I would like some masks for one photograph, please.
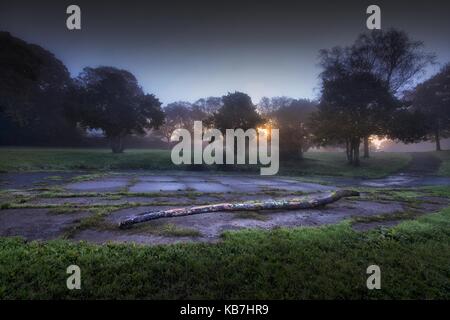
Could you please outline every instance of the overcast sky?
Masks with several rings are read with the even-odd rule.
[[[450,1],[330,1],[316,0],[308,2],[298,1],[213,1],[196,1],[192,0],[176,1],[93,1],[65,0],[45,1],[0,0],[0,30],[7,31],[29,42],[38,44],[49,50],[65,63],[72,75],[76,76],[85,66],[109,65],[129,70],[136,76],[146,92],[154,93],[164,104],[178,100],[192,101],[205,96],[220,96],[234,90],[247,92],[256,103],[263,96],[282,96],[316,98],[318,93],[318,77],[317,57],[319,49],[352,43],[359,33],[365,31],[366,9],[369,4],[378,4],[382,11],[382,28],[395,27],[406,31],[415,39],[424,41],[427,49],[436,53],[440,63],[450,62]],[[82,11],[82,31],[70,31],[66,29],[66,7],[70,4],[78,4]],[[437,70],[436,66],[428,70],[429,74]]]

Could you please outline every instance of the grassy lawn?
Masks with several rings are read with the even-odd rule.
[[[143,150],[131,149],[122,154],[114,154],[108,149],[53,149],[31,148],[0,148],[0,171],[6,172],[17,171],[48,170],[120,170],[137,169],[160,170],[173,170],[186,169],[188,166],[177,166],[172,163],[169,150]],[[289,175],[330,175],[362,177],[382,177],[398,171],[407,165],[411,158],[409,154],[403,153],[374,153],[370,159],[363,159],[360,168],[354,168],[346,164],[344,153],[306,153],[304,161],[281,162],[280,174]],[[249,170],[257,173],[256,167],[242,166],[234,166],[238,170]]]
[[[174,299],[193,298],[240,299],[244,298],[293,299],[391,298],[450,299],[450,207],[438,213],[421,217],[413,221],[407,221],[391,229],[381,229],[360,233],[352,230],[350,222],[319,228],[278,229],[271,231],[252,230],[226,233],[222,242],[215,244],[183,244],[149,247],[134,245],[107,245],[101,246],[84,243],[73,243],[61,240],[44,243],[28,242],[15,238],[0,238],[0,298],[129,298]],[[66,269],[72,263],[81,267],[82,289],[71,291],[66,288]],[[367,290],[366,285],[366,267],[375,263],[381,267],[381,290]]]
[[[445,176],[449,176],[450,178],[450,150],[445,150],[447,151],[434,152],[434,155],[441,159],[442,161],[438,174]]]
[[[23,148],[0,148],[0,171],[21,171],[44,170],[109,170],[114,169],[118,170],[137,169],[176,169],[170,158],[170,151],[166,150],[153,150],[133,149],[127,150],[122,154],[113,154],[110,149],[83,149]]]
[[[280,173],[299,175],[327,175],[336,176],[359,177],[374,178],[386,176],[394,173],[406,167],[411,159],[410,153],[386,153],[384,152],[372,153],[370,159],[361,159],[361,165],[357,168],[348,165],[346,161],[346,157],[344,153],[328,152],[310,152],[305,154],[303,162],[292,162],[282,163]]]

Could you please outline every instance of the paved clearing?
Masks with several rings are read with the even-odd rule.
[[[209,193],[244,192],[261,192],[267,190],[281,190],[305,192],[320,191],[324,191],[333,189],[332,187],[311,183],[299,183],[295,180],[275,178],[265,178],[257,176],[252,177],[244,176],[222,176],[206,174],[187,175],[183,174],[170,176],[166,175],[162,176],[158,175],[136,175],[124,176],[118,175],[114,177],[110,177],[88,181],[72,183],[65,186],[66,190],[74,192],[93,192],[116,191],[126,189],[131,193],[180,192],[191,191]]]
[[[125,217],[147,211],[184,206],[234,201],[293,197],[324,192],[348,186],[374,187],[375,191],[382,187],[397,187],[428,185],[450,185],[450,179],[428,176],[422,177],[405,174],[373,180],[316,177],[297,179],[286,177],[268,177],[230,174],[224,175],[197,172],[170,172],[158,173],[133,171],[90,175],[84,172],[60,173],[52,172],[1,174],[2,188],[0,218],[0,236],[22,236],[28,239],[48,240],[61,237],[100,243],[109,242],[133,242],[149,244],[156,244],[191,241],[208,242],[218,241],[223,231],[250,228],[272,229],[278,227],[315,226],[335,223],[352,218],[356,219],[355,228],[364,230],[382,225],[389,226],[398,222],[397,216],[402,213],[409,217],[431,212],[448,205],[448,199],[430,198],[419,203],[400,200],[376,198],[367,193],[358,198],[344,199],[325,207],[312,210],[282,210],[258,212],[220,212],[181,217],[160,219],[138,225],[128,230],[117,229],[118,222]],[[313,183],[314,178],[323,183]]]

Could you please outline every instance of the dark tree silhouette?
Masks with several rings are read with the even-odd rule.
[[[235,129],[240,128],[244,130],[252,128],[256,129],[259,124],[261,124],[262,120],[256,110],[256,106],[252,103],[251,99],[247,94],[240,92],[236,92],[230,93],[222,97],[223,105],[213,116],[213,122],[216,128],[220,130],[224,133],[226,129]]]
[[[2,143],[27,144],[50,144],[57,145],[65,141],[72,141],[78,139],[79,135],[75,125],[65,118],[63,108],[67,93],[72,83],[69,73],[64,65],[50,52],[36,45],[29,44],[6,33],[2,32],[0,36],[0,118],[2,133],[0,134]]]
[[[394,95],[401,90],[406,88],[413,83],[415,79],[422,74],[427,66],[435,61],[435,55],[426,51],[423,42],[412,40],[406,32],[394,29],[385,30],[374,30],[369,33],[361,34],[355,42],[351,49],[352,53],[352,66],[361,72],[370,72],[379,79],[385,82]]]
[[[343,72],[350,73],[370,73],[385,84],[394,95],[412,84],[414,80],[424,71],[425,67],[434,61],[434,55],[424,50],[424,44],[420,41],[413,41],[405,32],[393,29],[385,31],[383,30],[374,30],[368,33],[361,34],[352,46],[343,48],[337,47],[330,50],[322,50],[320,54],[321,58],[321,64],[325,71],[321,75],[323,79],[332,79],[340,76]],[[369,157],[369,135],[376,134],[382,134],[383,132],[372,131],[374,132],[368,132],[368,136],[363,137],[364,145],[364,157]],[[385,131],[390,129],[385,127]]]
[[[265,118],[270,120],[273,126],[279,129],[280,137],[280,158],[285,160],[296,159],[302,159],[303,153],[307,151],[311,145],[312,141],[311,133],[308,124],[311,113],[315,111],[317,106],[317,102],[304,99],[295,99],[287,97],[275,97],[271,98],[263,97],[258,105],[258,108]]]
[[[210,117],[208,123],[221,131],[225,135],[227,129],[243,129],[244,131],[250,129],[256,129],[263,121],[263,120],[256,110],[256,106],[252,102],[250,97],[246,93],[236,92],[222,96],[222,107]],[[234,144],[234,153],[236,156],[237,150],[237,144]],[[247,145],[248,141],[245,142]]]
[[[296,99],[294,99],[290,97],[282,96],[278,96],[280,97],[274,97],[270,98],[266,97],[261,98],[260,102],[258,103],[257,108],[259,113],[265,116],[268,116],[281,108],[290,106],[294,101]]]
[[[26,115],[21,115],[19,111],[27,102],[26,100],[31,92],[38,82],[41,67],[43,63],[36,53],[33,46],[19,39],[12,36],[6,32],[0,32],[0,80],[1,84],[0,89],[0,104],[1,110],[10,112],[11,115],[18,116],[17,120],[21,122],[20,117]]]
[[[440,142],[441,138],[445,138],[450,136],[450,64],[447,64],[435,75],[417,86],[413,93],[413,108],[423,115],[422,122],[427,124],[427,134],[436,142],[436,151],[441,151],[441,146]]]
[[[396,100],[384,83],[375,77],[370,73],[348,74],[343,73],[341,76],[323,80],[322,89],[322,95],[318,108],[318,112],[314,113],[311,120],[311,127],[318,143],[324,145],[332,143],[345,143],[348,162],[356,167],[360,164],[359,153],[361,139],[372,132],[377,131],[374,127],[377,123],[382,123],[386,117],[396,105]]]
[[[154,95],[144,94],[135,77],[130,72],[111,67],[100,67],[96,68],[85,68],[77,79],[77,94],[78,98],[68,111],[71,117],[77,120],[82,127],[94,129],[101,129],[110,141],[113,153],[123,152],[124,148],[123,141],[124,137],[131,134],[144,134],[147,129],[157,128],[164,122],[164,116],[160,102]]]
[[[210,116],[212,115],[219,110],[222,106],[223,105],[221,97],[206,97],[208,98],[203,98],[199,99],[193,103],[193,107],[199,110],[203,113]]]
[[[183,128],[192,131],[193,129],[194,121],[199,120],[203,120],[207,118],[207,114],[200,107],[184,101],[177,101],[169,104],[163,108],[165,116],[165,120],[164,124],[160,127],[157,133],[164,138],[170,147],[170,139],[175,129]]]
[[[405,101],[402,103],[406,106],[397,109],[391,114],[390,118],[387,122],[387,137],[392,140],[397,141],[401,141],[404,143],[414,143],[425,140],[428,132],[430,132],[429,124],[425,120],[425,115],[418,110],[412,109],[409,101]]]

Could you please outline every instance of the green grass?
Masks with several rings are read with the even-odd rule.
[[[372,153],[370,159],[361,159],[361,165],[355,168],[347,164],[345,153],[327,152],[309,152],[304,155],[304,159],[301,163],[287,162],[281,164],[280,174],[291,175],[321,175],[370,178],[377,178],[389,175],[399,171],[407,166],[412,158],[409,153],[388,153],[382,152],[376,153]]]
[[[33,148],[0,148],[0,171],[6,172],[23,171],[68,170],[92,170],[96,171],[144,169],[149,170],[185,170],[194,167],[184,166],[175,166],[170,159],[170,150],[145,150],[130,149],[121,154],[113,154],[109,149],[55,149]],[[408,164],[411,158],[409,154],[403,153],[373,153],[371,158],[362,160],[360,167],[355,168],[347,164],[344,153],[309,152],[305,154],[305,159],[301,161],[294,161],[282,162],[279,174],[292,176],[315,175],[323,175],[372,178],[385,176],[401,170]],[[203,169],[231,171],[239,171],[259,173],[258,166],[245,166],[203,167]],[[76,181],[94,179],[98,173],[72,178]]]
[[[176,237],[198,237],[202,235],[198,230],[190,228],[183,227],[170,223],[148,223],[144,224],[138,225],[133,228],[127,231],[133,233],[137,232],[141,234],[144,232],[149,234],[161,236]]]
[[[450,198],[450,187],[448,186],[443,185],[441,186],[433,186],[423,187],[422,190],[432,196],[441,197],[445,197]]]
[[[438,174],[441,174],[439,175],[450,177],[450,150],[444,150],[446,151],[434,152],[434,153],[437,157],[441,159],[442,162],[439,169]]]
[[[420,198],[428,195],[433,196],[432,191],[424,188],[420,189],[413,190],[405,189],[373,189],[355,188],[364,193],[363,198],[358,200],[379,201],[386,201],[390,202],[395,201],[395,202],[416,203],[421,203],[424,201]],[[446,196],[444,193],[442,196]]]
[[[64,180],[63,179],[63,177],[61,176],[55,175],[53,176],[49,176],[45,178],[45,180],[56,181]]]
[[[0,299],[87,298],[216,299],[373,299],[381,298],[396,299],[450,299],[450,207],[438,213],[424,216],[412,221],[407,221],[391,229],[380,229],[367,232],[355,232],[349,222],[318,228],[277,229],[270,231],[250,230],[226,233],[221,244],[181,244],[149,247],[130,244],[126,245],[111,244],[100,246],[82,242],[76,243],[60,240],[45,243],[27,242],[17,238],[0,238]],[[72,264],[80,265],[82,278],[82,289],[70,291],[66,287],[66,267]],[[366,267],[375,263],[381,267],[381,290],[367,290],[366,285]]]
[[[100,179],[106,176],[106,173],[94,173],[92,174],[85,174],[76,176],[72,178],[71,177],[71,182],[79,182],[90,181]]]
[[[175,165],[172,164],[169,150],[127,150],[122,154],[114,154],[108,149],[72,149],[18,148],[0,148],[0,171],[20,171],[43,170],[82,170],[147,169],[174,169]]]
[[[389,221],[404,220],[416,218],[421,213],[413,210],[407,210],[405,211],[401,211],[390,213],[376,215],[362,216],[358,216],[352,217],[352,222],[355,223],[363,223],[382,222]]]

